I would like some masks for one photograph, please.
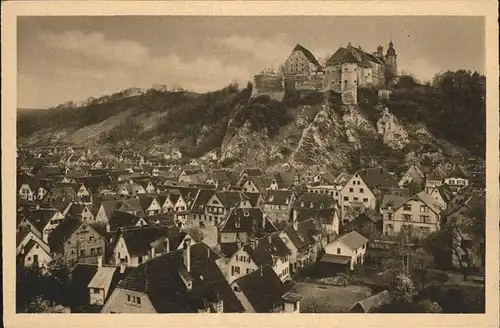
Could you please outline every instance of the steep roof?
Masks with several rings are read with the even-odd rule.
[[[269,265],[273,266],[275,262],[275,258],[282,258],[290,254],[291,252],[287,247],[283,240],[279,237],[278,233],[273,233],[263,237],[257,240],[257,244],[254,249],[249,245],[245,246],[245,249],[249,254],[254,261],[258,266]]]
[[[63,245],[79,227],[83,224],[80,220],[73,218],[66,218],[51,232],[48,238],[48,244],[52,252],[58,252],[62,253],[64,248]]]
[[[43,229],[45,227],[58,211],[53,209],[39,209],[37,210],[29,211],[29,213],[27,217],[28,221],[37,229],[41,232]]]
[[[228,232],[244,232],[248,234],[248,236],[255,237],[260,237],[266,233],[271,233],[276,231],[276,229],[270,220],[268,219],[260,208],[233,208],[227,217],[220,225],[219,230],[221,233]]]
[[[102,266],[104,267],[99,267],[96,273],[88,285],[88,288],[99,288],[104,289],[108,291],[111,284],[113,278],[117,269],[116,267],[110,267]]]
[[[205,209],[206,204],[215,193],[215,190],[203,189],[198,190],[198,191],[190,209],[192,213],[199,213],[203,214]]]
[[[179,235],[178,231],[175,227],[157,226],[147,226],[143,227],[136,227],[124,229],[122,230],[121,235],[124,240],[128,251],[131,256],[142,256],[148,254],[151,249],[151,243],[164,238],[168,238],[170,243],[170,249],[177,248],[179,242]]]
[[[353,63],[357,63],[358,61],[356,57],[348,50],[342,47],[341,47],[337,49],[337,50],[331,57],[327,59],[326,64],[329,65],[335,65],[339,63],[344,63],[348,62]]]
[[[153,306],[158,313],[196,313],[200,306],[200,302],[205,301],[213,302],[223,300],[224,312],[238,313],[244,311],[243,307],[230,287],[227,281],[215,262],[219,257],[216,253],[203,243],[198,243],[190,246],[190,264],[191,270],[189,274],[192,279],[192,290],[188,292],[181,276],[182,272],[186,270],[183,261],[184,249],[174,251],[152,259],[138,266],[123,280],[119,283],[118,288],[146,293]]]
[[[270,265],[265,265],[250,273],[241,277],[233,282],[237,284],[242,292],[246,297],[254,309],[256,313],[271,313],[276,307],[280,307],[283,302],[281,297],[286,293],[287,289]]]
[[[370,189],[376,189],[384,187],[387,188],[399,188],[397,183],[387,170],[381,167],[377,167],[373,168],[363,169],[357,172],[359,175]]]
[[[306,192],[296,199],[293,206],[293,209],[301,210],[304,209],[310,209],[319,210],[333,208],[334,206],[334,201],[332,197],[326,194],[322,194],[310,193]]]
[[[264,204],[275,205],[288,205],[291,201],[294,194],[294,192],[293,191],[283,190],[269,190],[268,189],[267,194],[264,198]]]
[[[248,200],[247,196],[241,192],[237,191],[218,191],[220,192],[216,192],[216,194],[220,201],[221,201],[225,208],[231,208],[239,206],[240,202],[244,200]]]
[[[357,249],[368,242],[368,239],[363,236],[357,232],[355,231],[351,231],[351,232],[347,234],[340,237],[337,241],[342,243],[352,249]]]
[[[358,302],[352,306],[349,310],[351,312],[355,312],[368,313],[385,304],[389,303],[391,300],[391,296],[388,290],[385,290],[377,294],[371,296]]]
[[[299,51],[301,51],[306,57],[310,62],[319,67],[321,67],[321,65],[317,60],[313,54],[307,49],[299,44],[297,44],[293,50],[292,52]]]

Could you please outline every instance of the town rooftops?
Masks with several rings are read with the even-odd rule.
[[[37,229],[41,232],[43,229],[56,214],[58,211],[54,209],[36,209],[38,210],[29,211],[27,218],[30,223],[34,225],[36,229]]]
[[[83,224],[80,220],[73,218],[66,218],[51,232],[48,238],[48,244],[52,252],[58,252],[62,253],[64,249],[63,245],[78,228]]]
[[[314,210],[327,209],[334,207],[334,201],[332,197],[328,195],[324,194],[308,193],[306,192],[296,199],[292,208],[296,210],[309,209],[316,209]]]
[[[293,191],[283,190],[268,190],[267,194],[264,199],[264,204],[275,205],[284,205],[288,206],[292,200],[294,193]]]
[[[270,265],[266,265],[260,267],[256,270],[237,279],[233,284],[237,284],[241,291],[249,301],[256,313],[271,313],[276,308],[281,306],[283,302],[282,297],[287,291],[287,287],[283,284]]]
[[[181,275],[186,268],[183,259],[184,249],[177,250],[152,259],[141,264],[137,267],[123,280],[119,283],[118,288],[145,293],[148,297],[157,313],[197,313],[200,308],[206,307],[201,303],[223,301],[224,312],[238,313],[244,311],[243,307],[215,262],[220,257],[202,242],[190,246],[190,269],[189,274],[192,280],[192,289],[188,290]]]
[[[132,256],[142,256],[147,254],[150,252],[152,243],[158,240],[168,238],[170,243],[169,248],[173,249],[177,248],[179,242],[179,234],[177,229],[172,227],[158,226],[148,226],[144,227],[135,227],[123,229],[121,233],[127,247],[128,252]]]

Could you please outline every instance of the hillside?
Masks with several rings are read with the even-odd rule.
[[[388,100],[379,100],[375,90],[360,90],[358,98],[359,105],[342,105],[334,94],[326,95],[320,93],[288,94],[280,101],[265,95],[251,98],[252,84],[243,89],[233,84],[221,90],[204,94],[197,94],[184,91],[166,91],[150,90],[125,94],[121,97],[102,97],[97,101],[68,106],[63,105],[44,111],[18,111],[18,143],[30,144],[52,140],[69,141],[98,148],[101,154],[117,154],[123,149],[135,149],[148,152],[180,149],[185,156],[198,158],[214,150],[220,154],[219,162],[224,165],[243,163],[271,165],[287,162],[297,166],[329,163],[338,169],[377,164],[392,160],[400,163],[425,154],[437,158],[470,153],[484,157],[485,134],[484,76],[466,71],[457,71],[437,75],[433,86],[422,86],[409,77],[403,78]]]

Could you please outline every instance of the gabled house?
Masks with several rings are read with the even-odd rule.
[[[266,191],[266,184],[262,177],[260,176],[247,176],[245,173],[240,179],[237,184],[237,185],[243,192],[254,193],[259,193],[264,194]]]
[[[419,186],[423,186],[425,182],[425,174],[421,167],[418,164],[414,163],[405,171],[398,182],[398,186],[402,187],[406,187],[408,184],[413,183]]]
[[[95,221],[98,222],[108,223],[109,220],[114,212],[119,208],[122,203],[122,201],[118,200],[104,200],[98,205],[98,209],[95,216]]]
[[[340,234],[344,235],[352,231],[356,231],[360,234],[370,239],[376,238],[380,237],[383,233],[383,225],[382,214],[374,210],[370,209],[366,209],[365,211],[359,214],[356,218],[345,224],[341,226],[340,230]]]
[[[331,263],[335,264],[346,265],[349,270],[353,271],[356,265],[363,264],[367,246],[369,240],[355,231],[351,231],[349,234],[344,235],[330,243],[325,248],[325,253],[321,260],[323,262]]]
[[[189,211],[189,215],[188,224],[198,226],[202,223],[207,227],[209,223],[206,216],[206,211],[205,207],[207,204],[215,194],[215,190],[209,189],[199,189],[197,193]],[[214,221],[215,222],[210,222],[214,227],[218,222]]]
[[[336,203],[333,200],[329,195],[310,193],[305,193],[296,199],[293,205],[292,221],[302,221],[313,218],[326,229],[333,232],[338,232],[339,226],[339,217]]]
[[[300,304],[301,296],[297,294],[288,293],[289,287],[282,282],[269,264],[261,267],[241,277],[231,283],[232,288],[247,313],[300,313]]]
[[[343,224],[355,218],[348,214],[352,211],[356,211],[365,208],[377,209],[377,198],[383,193],[384,189],[391,188],[397,188],[399,187],[394,179],[388,171],[380,166],[375,168],[363,169],[355,173],[352,177],[345,185],[340,192],[341,218]]]
[[[448,185],[449,184],[443,184],[443,185],[436,187],[432,188],[429,192],[430,197],[434,199],[434,204],[442,211],[446,209],[448,205],[448,203],[452,200],[454,196],[453,192]]]
[[[65,214],[65,216],[71,216],[69,217],[77,218],[84,221],[84,222],[91,223],[95,222],[95,218],[91,211],[91,210],[87,205],[83,204],[76,203],[72,203]]]
[[[423,236],[435,231],[440,230],[441,224],[441,219],[440,215],[441,211],[435,204],[433,199],[426,192],[421,192],[408,198],[394,210],[391,219],[387,218],[384,222],[384,234],[389,235],[397,234],[402,230],[407,229],[411,226],[415,232]]]
[[[171,252],[142,263],[129,274],[125,279],[120,282],[102,309],[101,313],[235,313],[244,312],[244,308],[229,285],[216,262],[221,258],[204,243],[187,244],[185,248]]]
[[[294,273],[299,269],[315,263],[317,256],[317,252],[318,234],[315,228],[313,220],[311,218],[310,220],[288,224],[280,233],[280,237],[290,251],[289,261],[290,269],[290,273]]]
[[[139,195],[138,197],[141,207],[143,211],[147,216],[160,214],[162,209],[160,204],[156,198],[156,197],[148,195]]]
[[[25,231],[18,231],[16,234],[16,255],[17,255],[21,254],[22,249],[25,247],[30,240],[34,240],[40,247],[44,248],[46,252],[50,253],[50,249],[48,245],[36,234],[31,231],[23,230]]]
[[[116,266],[123,264],[128,267],[136,267],[148,260],[169,252],[177,248],[179,241],[179,233],[176,227],[154,226],[146,226],[144,227],[130,227],[121,229],[117,232],[117,236],[114,240],[112,247],[113,258]]]
[[[121,228],[140,227],[147,226],[148,224],[144,217],[135,215],[135,214],[124,212],[118,210],[113,212],[106,225],[107,232],[114,232]]]
[[[75,192],[77,197],[86,203],[90,203],[92,202],[91,195],[90,191],[87,189],[83,183],[59,183],[54,185],[55,188],[62,188],[67,187],[72,188]]]
[[[230,283],[236,279],[258,269],[260,266],[268,265],[272,268],[281,281],[286,281],[290,279],[290,270],[289,259],[290,251],[286,246],[284,242],[277,232],[258,238],[250,238],[246,244],[238,243],[238,249],[229,259],[227,263],[227,272],[226,277]]]
[[[36,209],[28,212],[26,216],[22,218],[18,225],[18,230],[26,230],[31,231],[39,237],[46,243],[50,234],[63,220],[64,222],[64,217],[59,211],[52,209]]]
[[[463,188],[467,187],[470,183],[470,180],[468,175],[464,170],[463,168],[459,166],[455,166],[455,167],[452,171],[447,174],[445,180],[444,178],[444,183],[448,185],[452,190],[456,192]]]
[[[48,264],[52,261],[52,257],[50,253],[46,244],[42,241],[38,239],[34,238],[29,240],[26,244],[21,247],[20,258],[25,268],[34,266],[43,270],[46,269]]]
[[[48,244],[50,248],[51,254],[61,254],[65,260],[71,263],[88,263],[92,264],[97,263],[97,257],[100,255],[105,255],[106,239],[95,229],[91,225],[74,218],[65,218],[54,230],[50,235],[48,240]]]
[[[426,176],[425,183],[425,188],[426,192],[430,192],[434,187],[438,187],[443,184],[447,174],[447,170],[443,167],[439,166],[435,168]]]
[[[221,249],[226,254],[232,255],[237,248],[238,242],[243,244],[250,240],[250,238],[260,238],[266,235],[277,231],[271,220],[266,216],[260,208],[234,208],[229,213],[224,221],[219,224],[219,234]]]
[[[205,203],[205,215],[201,218],[205,220],[199,221],[200,226],[216,226],[222,222],[231,209],[236,208],[250,208],[251,206],[249,198],[243,193],[235,191],[229,191],[227,192],[217,192],[211,196],[209,200]]]
[[[111,294],[118,284],[120,280],[125,277],[125,272],[121,272],[120,268],[113,266],[103,265],[101,257],[98,260],[97,270],[91,281],[87,285],[89,297],[89,304],[97,306],[103,306]]]
[[[263,211],[271,220],[276,221],[282,221],[289,222],[291,214],[292,206],[296,198],[294,191],[280,190],[269,190],[266,195],[263,203],[261,207]]]
[[[137,195],[146,193],[145,188],[140,185],[139,184],[126,182],[127,183],[122,183],[118,188],[117,190],[117,194],[123,196],[135,196]]]

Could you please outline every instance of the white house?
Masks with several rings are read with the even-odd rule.
[[[325,254],[347,257],[351,257],[350,264],[350,270],[354,270],[355,266],[359,264],[363,264],[367,246],[369,240],[357,232],[352,230],[349,234],[344,235],[325,246]]]

